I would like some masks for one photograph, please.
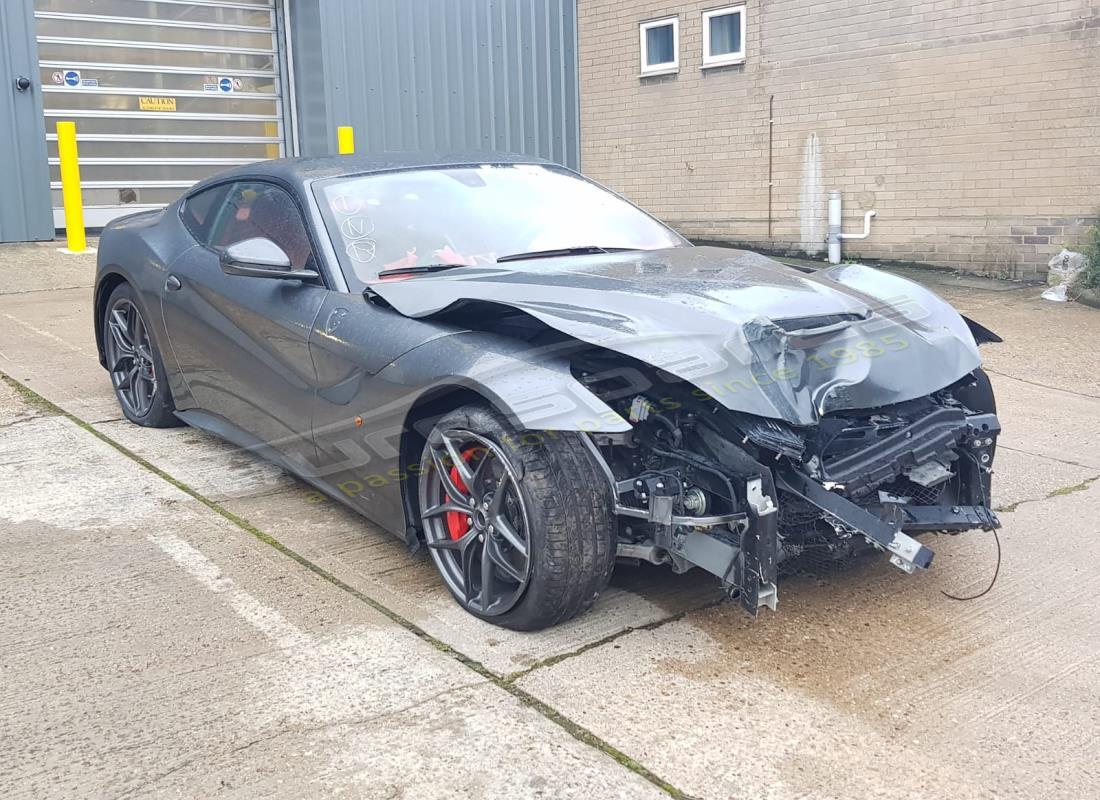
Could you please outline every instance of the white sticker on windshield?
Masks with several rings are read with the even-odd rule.
[[[346,251],[349,257],[355,262],[364,264],[368,263],[374,259],[376,254],[376,242],[372,239],[364,238],[349,242],[346,247]]]
[[[339,195],[331,200],[331,207],[333,211],[340,214],[349,216],[358,213],[362,207],[362,202],[357,196],[351,195]]]
[[[362,239],[370,235],[374,230],[373,222],[369,218],[361,216],[353,216],[345,219],[341,222],[340,227],[341,233],[346,240],[355,240]]]

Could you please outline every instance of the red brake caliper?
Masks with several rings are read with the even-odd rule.
[[[445,522],[448,533],[452,540],[458,540],[467,533],[470,527],[467,513],[450,511],[445,514]],[[470,491],[464,483],[456,466],[452,466],[450,470],[450,476],[456,487],[463,491]],[[463,460],[469,462],[477,452],[477,447],[470,447],[462,453]],[[449,502],[451,498],[445,495],[444,502]]]

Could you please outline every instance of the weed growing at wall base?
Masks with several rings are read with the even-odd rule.
[[[1093,225],[1088,229],[1082,251],[1088,260],[1088,265],[1082,277],[1082,283],[1084,287],[1092,289],[1100,289],[1100,225]]]

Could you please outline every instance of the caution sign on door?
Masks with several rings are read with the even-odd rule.
[[[172,97],[139,97],[139,110],[145,111],[176,112],[176,98]]]

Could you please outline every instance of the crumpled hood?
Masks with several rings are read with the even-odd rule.
[[[515,308],[578,340],[629,355],[693,384],[729,408],[808,426],[830,410],[871,408],[925,396],[958,380],[981,364],[975,341],[962,317],[934,293],[906,279],[861,265],[842,265],[807,274],[755,253],[714,247],[685,247],[662,250],[524,261],[496,267],[472,267],[396,281],[374,282],[369,288],[404,316],[425,318],[465,301],[481,301]]]

